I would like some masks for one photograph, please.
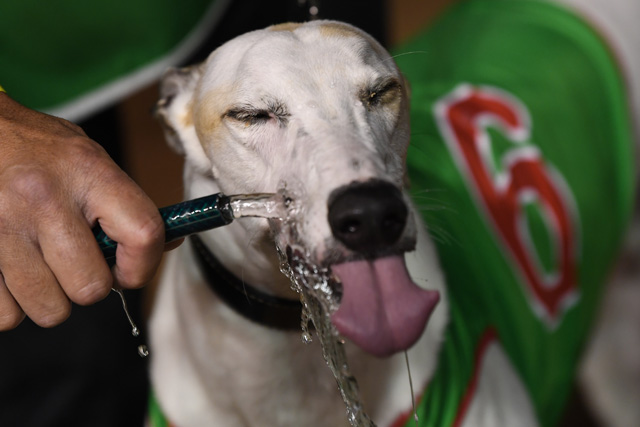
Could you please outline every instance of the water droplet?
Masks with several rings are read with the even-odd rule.
[[[150,354],[146,345],[139,345],[138,348],[138,353],[140,356],[141,357],[146,357]]]
[[[345,362],[344,366],[343,364],[340,371],[342,375],[346,376],[350,375],[350,371],[349,367]]]
[[[128,308],[124,294],[121,290],[115,289],[111,289],[118,294],[121,300],[124,311],[128,321],[132,328],[131,334],[135,337],[140,337],[140,330],[134,322],[129,312]],[[139,345],[138,348],[138,354],[142,357],[146,357],[149,353],[147,347],[144,345]]]
[[[302,335],[302,342],[305,344],[309,344],[313,342],[313,340],[312,335],[308,332],[303,332]]]

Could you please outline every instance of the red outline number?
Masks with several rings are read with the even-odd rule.
[[[434,111],[441,131],[459,167],[465,175],[469,186],[503,244],[524,280],[531,305],[535,312],[551,325],[557,324],[565,310],[577,300],[577,279],[576,232],[574,228],[577,223],[572,194],[561,175],[543,161],[543,156],[536,146],[526,143],[530,133],[530,123],[528,111],[515,97],[501,90],[485,87],[477,88],[464,83],[436,103]],[[536,201],[541,207],[542,215],[553,246],[553,272],[546,272],[541,268],[537,252],[530,239],[523,204],[529,201]],[[513,145],[501,159],[501,169],[496,168],[492,154],[492,143],[486,130],[490,125],[504,134]]]

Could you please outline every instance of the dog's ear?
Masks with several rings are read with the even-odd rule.
[[[172,68],[165,72],[160,85],[160,98],[155,107],[154,114],[160,121],[164,130],[166,140],[174,150],[185,157],[187,162],[194,166],[203,173],[211,173],[211,165],[200,143],[196,133],[193,118],[193,100],[203,69],[203,64],[182,68]]]
[[[171,147],[180,154],[185,154],[185,139],[189,137],[189,127],[194,125],[191,116],[191,101],[195,89],[201,75],[201,64],[183,68],[171,68],[166,71],[161,79],[160,88],[160,97],[155,106],[154,111],[154,115],[160,122],[164,130],[166,139]]]

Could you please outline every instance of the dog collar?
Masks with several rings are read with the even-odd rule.
[[[302,305],[299,300],[276,297],[265,293],[253,286],[239,279],[225,268],[215,257],[198,235],[191,235],[190,240],[196,256],[196,260],[210,289],[228,305],[238,313],[250,320],[261,325],[276,329],[291,331],[296,330],[301,331],[301,323]]]

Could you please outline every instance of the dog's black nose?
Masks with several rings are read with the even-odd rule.
[[[373,180],[360,183],[354,183],[338,189],[333,192],[329,199],[328,218],[334,237],[340,241],[349,249],[363,253],[373,253],[395,243],[402,234],[407,220],[408,210],[401,193],[395,186],[387,182],[378,180]]]

